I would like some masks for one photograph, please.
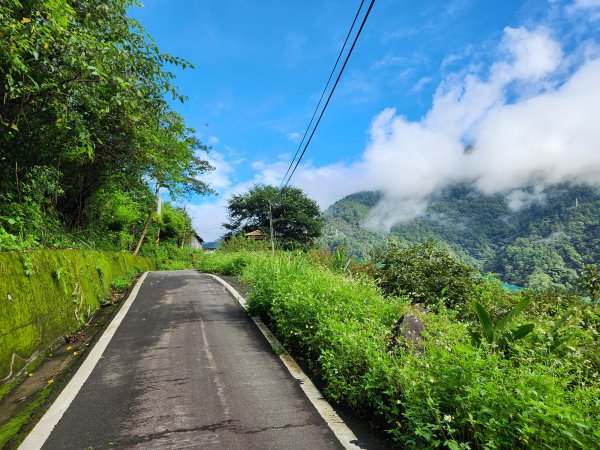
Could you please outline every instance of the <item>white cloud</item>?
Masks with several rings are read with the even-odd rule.
[[[490,66],[487,79],[482,78],[475,69],[467,73],[450,75],[440,86],[434,96],[433,106],[423,122],[424,126],[431,130],[445,133],[456,138],[469,138],[473,129],[492,108],[506,101],[507,89],[517,83],[531,91],[532,85],[539,87],[541,81],[561,64],[562,54],[559,44],[551,38],[548,31],[542,28],[531,31],[521,28],[506,27],[499,49],[502,58]]]
[[[311,162],[299,166],[293,178],[293,185],[300,187],[309,197],[313,199],[324,209],[337,200],[348,194],[362,190],[371,189],[367,181],[360,173],[361,169],[359,164],[349,165],[338,163],[321,167],[315,167]],[[273,165],[272,178],[279,183],[280,179],[278,179],[285,171],[287,164]]]
[[[198,234],[207,242],[214,241],[224,234],[225,230],[222,228],[222,224],[227,221],[226,203],[222,198],[217,201],[207,202],[200,205],[186,205],[186,209],[192,218],[192,225]]]
[[[291,142],[298,143],[302,137],[303,136],[299,133],[296,133],[294,130],[294,132],[286,134],[286,139]]]
[[[214,167],[214,170],[206,174],[204,174],[200,177],[202,181],[207,182],[213,189],[218,191],[229,188],[232,184],[231,176],[234,174],[235,170],[234,163],[228,161],[226,155],[213,150],[207,154],[203,152],[197,155],[206,160]]]
[[[249,165],[253,168],[252,169],[259,171],[264,169],[266,165],[264,161],[254,161],[256,162],[253,162]]]
[[[287,139],[292,142],[299,142],[302,136],[300,133],[296,132],[291,132],[286,135],[286,137]]]
[[[573,2],[573,6],[578,8],[587,9],[600,8],[600,0],[576,0]]]
[[[577,13],[583,13],[588,15],[590,20],[594,21],[600,19],[600,0],[576,0],[567,8],[567,12],[572,14]]]
[[[567,64],[559,45],[544,28],[533,30],[507,28],[500,47],[501,58],[490,66],[485,78],[475,71],[452,76],[442,83],[435,94],[432,109],[421,121],[412,122],[396,114],[395,109],[387,109],[375,117],[371,126],[369,144],[361,159],[352,165],[336,165],[318,168],[305,167],[293,181],[316,197],[323,206],[343,195],[363,189],[375,189],[384,192],[384,199],[376,208],[367,223],[369,227],[387,229],[395,223],[417,217],[425,211],[429,197],[445,187],[457,183],[471,183],[485,193],[503,193],[512,208],[522,208],[534,201],[544,200],[540,193],[544,186],[567,181],[600,184],[600,129],[596,120],[600,112],[600,60],[589,60],[579,67],[564,84],[556,86],[552,77]],[[509,102],[507,93],[517,83],[524,87],[522,96]],[[526,194],[523,188],[535,186],[534,194]],[[472,151],[465,152],[465,140],[473,146]]]
[[[468,67],[459,73],[450,74],[437,88],[430,111],[419,121],[409,121],[391,108],[382,111],[371,122],[369,143],[362,156],[354,162],[316,167],[309,161],[303,163],[294,175],[293,184],[301,188],[324,208],[345,195],[362,190],[381,190],[385,195],[366,223],[371,228],[388,229],[395,223],[417,217],[425,212],[430,197],[446,187],[458,183],[467,183],[487,194],[503,194],[511,208],[519,209],[544,200],[543,189],[550,185],[567,182],[600,186],[600,82],[600,56],[581,47],[579,55],[565,55],[559,43],[546,28],[505,28],[495,61],[484,70],[478,66]],[[240,192],[256,182],[279,185],[288,161],[257,165],[254,179],[229,189]]]
[[[538,203],[544,203],[546,199],[546,195],[542,192],[540,187],[536,187],[533,192],[529,192],[522,189],[518,189],[511,192],[506,196],[506,201],[509,208],[514,211],[518,211],[527,208],[533,204]]]
[[[504,31],[504,37],[501,44],[501,50],[506,53],[508,61],[496,63],[492,67],[492,80],[495,76],[501,81],[509,82],[515,80],[531,80],[535,81],[540,79],[556,70],[562,59],[563,54],[559,44],[550,35],[549,30],[542,28],[530,31],[523,27],[517,28],[506,27]]]
[[[422,77],[412,86],[412,91],[416,92],[420,92],[429,84],[433,81],[433,78],[428,76],[424,76],[426,77]]]
[[[507,28],[501,46],[503,58],[491,65],[487,79],[472,73],[452,77],[441,85],[435,95],[432,108],[421,122],[409,122],[395,114],[395,110],[386,110],[374,119],[371,130],[371,142],[364,155],[364,168],[372,187],[384,191],[385,199],[374,211],[367,224],[377,228],[388,228],[396,221],[408,220],[423,213],[428,197],[447,186],[459,182],[472,183],[484,193],[506,193],[509,206],[519,209],[542,199],[538,194],[544,186],[569,181],[600,185],[600,130],[596,119],[600,114],[600,60],[588,60],[562,85],[555,87],[552,77],[566,62],[560,47],[545,29],[532,30]],[[526,86],[521,97],[509,103],[507,94],[516,82]],[[535,186],[534,194],[525,194],[522,188]],[[465,152],[465,140],[472,145],[472,151]]]
[[[600,183],[600,130],[597,119],[600,115],[600,60],[586,62],[562,87],[513,105],[502,105],[490,113],[481,124],[476,136],[476,150],[469,159],[467,167],[476,177],[476,185],[484,192],[503,192],[529,185],[546,185],[570,181],[596,184]]]

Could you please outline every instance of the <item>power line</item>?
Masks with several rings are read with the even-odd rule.
[[[325,86],[305,132],[300,142],[292,160],[289,165],[284,176],[283,177],[280,186],[282,186],[295,161],[314,120],[323,99],[340,60],[346,47],[346,45],[351,35],[353,29],[362,9],[365,0],[361,0],[359,7],[341,49]]]
[[[347,64],[360,35],[363,29],[367,19],[376,0],[372,0],[360,26],[350,49],[346,57],[343,65],[338,75],[330,93],[324,106],[312,131],[307,142],[306,143],[303,150],[287,180],[283,185],[284,187],[288,185],[302,159],[308,147],[322,118],[327,107],[338,84]]]

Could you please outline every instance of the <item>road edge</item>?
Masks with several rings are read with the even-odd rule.
[[[89,377],[118,328],[126,315],[137,295],[146,277],[149,272],[144,272],[136,283],[129,296],[89,353],[73,377],[58,396],[50,407],[38,422],[18,448],[21,450],[36,450],[41,449],[53,430],[77,395],[84,383]]]
[[[359,440],[337,413],[310,379],[292,357],[288,353],[278,355],[292,377],[298,381],[301,388],[309,400],[327,424],[343,447],[348,450],[355,450],[363,448],[358,445]],[[250,316],[253,321],[270,344],[272,348],[284,348],[281,344],[260,318],[256,316]],[[213,274],[204,273],[223,285],[245,310],[247,310],[247,301],[237,290],[224,280]]]

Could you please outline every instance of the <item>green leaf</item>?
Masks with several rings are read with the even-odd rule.
[[[507,334],[507,340],[509,341],[513,341],[524,338],[526,336],[533,331],[534,327],[534,324],[527,324],[521,326],[515,330],[508,333]]]
[[[529,305],[531,301],[531,297],[524,297],[518,304],[514,306],[512,310],[505,315],[497,324],[496,328],[499,332],[503,331],[512,320],[516,317]]]
[[[472,331],[469,331],[473,345],[478,346],[481,344],[482,335],[479,332],[471,330]]]
[[[494,328],[493,324],[489,315],[482,305],[478,302],[474,302],[474,308],[480,322],[483,335],[488,343],[493,343],[494,339]]]
[[[566,322],[570,316],[570,312],[569,312],[555,322],[550,332],[550,335],[555,335],[558,331]]]
[[[458,444],[455,440],[448,440],[443,443],[451,450],[459,450],[460,448]]]

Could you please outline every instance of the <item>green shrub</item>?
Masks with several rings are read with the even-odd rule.
[[[203,253],[196,261],[195,266],[200,272],[214,273],[218,273],[226,275],[241,275],[246,265],[258,254],[253,252],[245,252],[231,253],[218,251],[213,253]]]
[[[244,234],[238,234],[230,237],[219,244],[219,251],[224,252],[256,251],[265,251],[270,249],[270,243],[266,240],[258,240],[250,239],[246,238]]]
[[[589,296],[592,301],[600,301],[600,272],[595,265],[588,265],[584,267],[576,284],[579,290],[585,295]]]
[[[126,275],[117,278],[112,281],[111,286],[114,289],[118,291],[123,290],[131,286],[132,278],[130,275]]]
[[[525,297],[515,305],[500,319],[495,324],[492,320],[489,314],[479,302],[474,302],[474,309],[479,321],[479,328],[470,332],[475,345],[479,346],[484,342],[500,350],[505,350],[511,342],[522,339],[531,333],[534,328],[534,324],[524,324],[517,328],[512,329],[508,329],[522,312],[531,302],[531,298]]]
[[[437,447],[457,447],[458,443],[467,443],[472,447],[497,448],[597,448],[600,438],[596,433],[598,422],[597,412],[589,404],[595,393],[585,389],[566,390],[567,380],[561,377],[561,370],[541,363],[528,363],[526,359],[504,360],[499,354],[474,347],[469,342],[465,331],[439,317],[428,323],[428,333],[423,354],[407,353],[385,362],[386,366],[392,366],[396,372],[392,379],[396,381],[400,396],[398,400],[400,420],[392,432],[395,438],[410,448]],[[588,406],[572,402],[577,397],[585,398]],[[382,371],[374,367],[373,371],[375,378]]]
[[[455,259],[448,250],[432,242],[420,244],[404,245],[391,242],[382,260],[383,266],[377,271],[376,276],[380,286],[386,295],[407,295],[416,303],[433,307],[443,306],[451,309],[464,310],[474,298],[476,285],[481,282],[481,278],[475,269]]]
[[[157,270],[174,270],[195,269],[198,260],[202,258],[203,250],[198,248],[184,247],[182,248],[172,243],[162,242],[159,244],[148,244],[142,247],[140,254],[144,256],[151,257],[157,261]]]

